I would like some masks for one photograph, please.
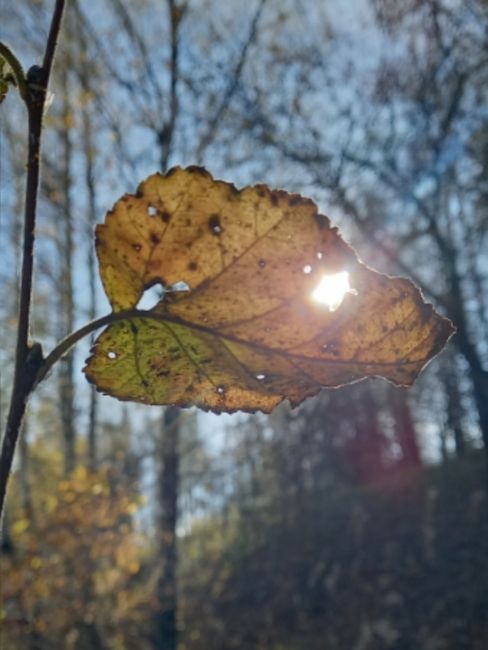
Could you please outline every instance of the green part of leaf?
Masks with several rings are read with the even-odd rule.
[[[8,83],[2,79],[0,77],[0,104],[3,102],[7,94],[8,90]]]

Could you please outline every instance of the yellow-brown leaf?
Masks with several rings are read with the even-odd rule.
[[[286,397],[294,406],[323,387],[333,387],[379,375],[398,385],[410,385],[428,360],[438,353],[454,330],[452,324],[424,302],[418,289],[408,279],[388,277],[365,267],[311,200],[261,185],[237,190],[233,185],[213,179],[204,169],[173,169],[165,176],[156,173],[141,184],[136,195],[122,196],[97,231],[97,249],[104,288],[115,312],[134,309],[146,289],[159,282],[167,290],[155,308],[136,317],[111,324],[98,338],[84,372],[99,390],[119,398],[153,404],[195,405],[218,412],[270,410]],[[323,275],[347,271],[356,294],[347,294],[339,308],[333,312],[310,297]],[[169,287],[183,281],[190,287],[188,292],[170,292]]]

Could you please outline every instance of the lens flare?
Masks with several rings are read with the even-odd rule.
[[[349,286],[349,274],[346,270],[338,273],[323,276],[319,284],[311,295],[312,299],[319,303],[328,306],[330,312],[336,311],[341,305],[346,294],[357,295],[357,291]]]

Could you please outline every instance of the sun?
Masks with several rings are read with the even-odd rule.
[[[346,294],[350,294],[357,295],[357,291],[349,286],[349,274],[346,270],[335,274],[324,275],[319,284],[311,294],[312,299],[317,302],[328,306],[330,312],[336,311],[341,305]]]

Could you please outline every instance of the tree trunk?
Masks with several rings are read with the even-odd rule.
[[[62,321],[62,337],[74,330],[74,309],[72,268],[73,246],[71,189],[72,191],[72,145],[70,132],[72,116],[72,109],[70,101],[69,76],[70,61],[69,55],[61,68],[62,106],[62,125],[60,133],[62,144],[62,196],[63,236],[60,242],[60,256],[61,260],[59,281],[60,291],[60,310]],[[59,390],[60,408],[64,445],[65,474],[71,472],[75,465],[74,389],[74,381],[73,354],[69,353],[60,361],[59,382]]]
[[[176,530],[178,510],[179,476],[179,443],[181,419],[179,408],[171,406],[165,409],[163,417],[162,438],[162,462],[160,486],[161,517],[160,522],[160,546],[162,558],[162,571],[157,586],[157,601],[159,605],[159,610],[155,616],[153,630],[153,641],[155,650],[177,650],[177,543]]]
[[[88,268],[89,300],[88,317],[90,321],[96,319],[97,309],[97,301],[96,297],[97,285],[97,273],[94,242],[94,230],[96,223],[96,194],[94,161],[95,153],[95,146],[91,111],[86,108],[82,112],[82,126],[85,167],[85,183],[88,197],[86,213],[88,248],[88,257],[87,262]],[[88,466],[93,472],[97,466],[97,427],[98,405],[97,393],[95,387],[90,385],[90,399],[87,437],[88,441]],[[80,82],[85,93],[89,98],[92,92],[91,83],[91,63],[86,56],[88,47],[82,31],[80,37],[81,56]],[[91,336],[92,345],[95,337]]]
[[[11,555],[14,553],[14,549],[12,537],[10,531],[10,525],[9,512],[8,508],[5,508],[4,515],[0,523],[0,555]],[[1,636],[0,639],[1,642]]]
[[[459,350],[469,364],[470,374],[473,390],[473,397],[477,408],[479,424],[484,445],[486,460],[488,465],[488,372],[483,367],[477,350],[470,338],[466,317],[461,287],[461,281],[453,260],[451,260],[450,269],[450,309],[449,314],[457,329],[454,340]]]
[[[162,565],[162,570],[157,587],[157,600],[160,610],[155,617],[154,632],[154,649],[159,650],[176,650],[178,643],[177,616],[177,544],[176,529],[178,513],[179,479],[179,444],[181,421],[181,413],[179,408],[172,406],[165,408],[163,417],[160,486],[160,496],[161,518],[159,530]],[[175,0],[167,0],[167,5],[170,29],[170,77],[169,116],[157,135],[160,152],[160,163],[162,173],[166,170],[173,146],[175,129],[179,106],[178,99],[179,61],[179,32],[180,22],[184,12]]]
[[[441,378],[445,386],[446,396],[446,405],[447,425],[448,433],[452,435],[454,441],[456,456],[463,457],[466,452],[466,442],[462,422],[462,409],[461,398],[459,390],[459,377],[456,371],[455,354],[446,355],[442,370]]]
[[[404,467],[409,468],[419,467],[421,464],[421,460],[414,423],[405,390],[397,389],[392,389],[393,397],[393,410],[394,416],[396,437],[402,451],[402,463]]]
[[[19,484],[22,507],[31,523],[31,525],[34,521],[34,514],[32,502],[32,494],[29,479],[29,457],[28,434],[27,418],[25,416],[19,440],[20,461],[19,466]]]

